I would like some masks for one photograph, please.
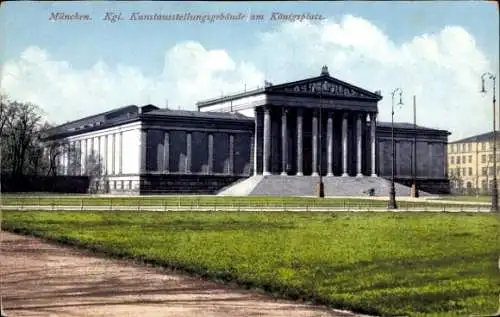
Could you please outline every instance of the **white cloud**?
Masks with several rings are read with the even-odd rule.
[[[41,106],[51,121],[60,123],[130,104],[141,105],[151,103],[164,106],[168,99],[169,107],[176,108],[195,109],[195,101],[215,96],[223,92],[243,90],[245,82],[250,86],[256,86],[263,82],[264,75],[250,63],[246,62],[237,63],[230,58],[226,51],[222,50],[207,51],[201,44],[193,42],[183,42],[173,47],[166,53],[163,72],[155,77],[146,77],[138,67],[119,65],[113,69],[102,61],[98,61],[88,69],[73,69],[67,61],[58,61],[51,59],[49,53],[37,47],[29,47],[21,55],[19,59],[7,62],[3,68],[1,85],[3,93],[7,93],[12,99],[32,102]]]
[[[191,41],[179,43],[166,52],[162,71],[157,77],[145,76],[137,66],[124,66],[110,67],[99,60],[89,69],[74,69],[69,62],[53,60],[48,52],[36,47],[27,48],[18,59],[5,63],[1,89],[15,99],[32,101],[44,107],[53,121],[62,122],[128,104],[152,103],[162,105],[168,100],[170,106],[192,109],[198,100],[236,91],[262,85],[264,78],[278,83],[319,75],[322,65],[327,64],[331,75],[372,91],[381,89],[384,98],[379,104],[380,120],[390,120],[390,92],[397,87],[403,88],[406,106],[396,112],[396,120],[412,122],[412,95],[417,94],[418,124],[450,130],[454,139],[489,130],[491,125],[491,94],[483,96],[479,93],[481,72],[496,69],[476,46],[473,36],[460,26],[448,26],[434,34],[415,34],[415,38],[403,43],[395,43],[378,27],[362,18],[346,15],[339,21],[324,21],[318,24],[305,22],[285,23],[273,31],[260,34],[257,45],[247,48],[247,61],[235,61],[225,49],[208,50],[199,43]]]
[[[421,125],[445,129],[453,133],[451,140],[488,131],[491,125],[491,94],[484,96],[479,93],[481,85],[480,77],[483,72],[494,70],[496,65],[492,65],[476,46],[474,39],[464,28],[457,26],[448,26],[434,34],[418,34],[408,42],[397,44],[392,41],[378,28],[364,19],[347,15],[339,22],[329,21],[319,24],[313,24],[306,22],[284,25],[278,30],[264,34],[261,38],[262,42],[255,55],[262,59],[268,56],[273,59],[265,64],[265,71],[271,81],[281,82],[319,74],[322,65],[327,64],[332,76],[372,91],[381,89],[384,98],[379,104],[379,119],[386,121],[390,121],[391,91],[399,87],[403,89],[405,106],[395,113],[395,121],[413,122],[412,95],[417,95],[417,122]]]

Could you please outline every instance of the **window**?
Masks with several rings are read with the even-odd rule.
[[[467,143],[468,152],[471,152],[472,150],[472,146],[470,142],[468,145]]]
[[[483,142],[481,145],[481,150],[484,151],[486,150],[486,143]]]
[[[464,177],[465,176],[467,175],[467,169],[465,168],[463,168],[462,172]]]
[[[488,162],[493,162],[493,156],[491,153],[488,157]]]
[[[456,161],[457,164],[460,164],[461,161],[460,160],[461,157],[459,156],[457,156]]]
[[[488,175],[493,175],[494,171],[493,167],[489,167],[488,170]]]
[[[460,168],[457,167],[456,170],[456,176],[459,177],[460,177]]]
[[[482,176],[486,176],[487,174],[487,168],[486,167],[482,167]]]
[[[455,163],[454,156],[451,156],[450,158],[451,164],[454,164]]]
[[[472,155],[469,155],[468,159],[468,163],[472,163]]]
[[[481,158],[481,163],[486,163],[486,155],[482,155]]]
[[[450,169],[449,174],[451,176],[455,175],[454,174],[453,169]]]
[[[466,162],[466,156],[463,156],[462,159],[462,163],[465,164]]]
[[[462,144],[462,151],[465,152],[466,150],[466,144],[464,144],[466,143]]]
[[[469,172],[469,176],[472,176],[473,172],[472,168],[470,166],[468,170]]]

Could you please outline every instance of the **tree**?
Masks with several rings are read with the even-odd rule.
[[[57,170],[59,158],[65,153],[65,149],[67,146],[67,142],[64,140],[56,140],[54,141],[49,141],[45,143],[45,149],[44,164],[40,170],[44,175],[51,176],[55,176],[59,174],[59,171]]]
[[[90,183],[89,193],[98,193],[101,189],[99,185],[101,176],[103,172],[102,160],[95,152],[93,149],[89,154],[86,159],[85,169],[85,173],[89,178]]]
[[[0,99],[0,128],[2,164],[2,172],[14,175],[25,175],[38,174],[39,170],[43,164],[43,145],[40,139],[41,133],[46,130],[49,126],[43,119],[43,112],[39,107],[31,103],[24,103],[10,100],[6,95],[2,95]]]

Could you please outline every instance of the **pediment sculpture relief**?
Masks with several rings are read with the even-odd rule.
[[[307,83],[286,88],[283,90],[290,92],[319,94],[320,93],[327,95],[343,96],[348,97],[360,97],[367,96],[358,92],[351,88],[338,84],[333,83],[326,81],[321,82]]]

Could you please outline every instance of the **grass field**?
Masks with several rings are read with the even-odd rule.
[[[231,206],[260,207],[273,206],[302,207],[306,206],[315,207],[326,206],[351,208],[374,207],[387,207],[387,201],[383,200],[352,198],[329,198],[323,199],[311,197],[283,197],[267,196],[263,197],[253,196],[240,197],[218,196],[173,196],[107,197],[98,197],[86,195],[76,196],[50,195],[2,195],[2,204],[7,205],[33,205],[98,206],[104,205],[109,206],[184,206],[192,207],[197,206]],[[431,201],[398,201],[398,207],[402,209],[414,207],[442,207],[446,205],[441,202]],[[463,205],[460,204],[449,205],[457,208]],[[466,206],[470,207],[472,204],[463,204],[464,208]]]
[[[162,212],[24,212],[4,212],[4,228],[13,231],[36,234],[68,243],[72,243],[118,256],[125,256],[198,274],[219,280],[234,281],[246,287],[259,288],[287,298],[308,300],[362,313],[381,315],[434,316],[468,316],[472,314],[490,314],[497,310],[500,290],[500,276],[497,266],[500,247],[498,236],[500,225],[497,216],[492,214],[396,213],[292,213]]]

